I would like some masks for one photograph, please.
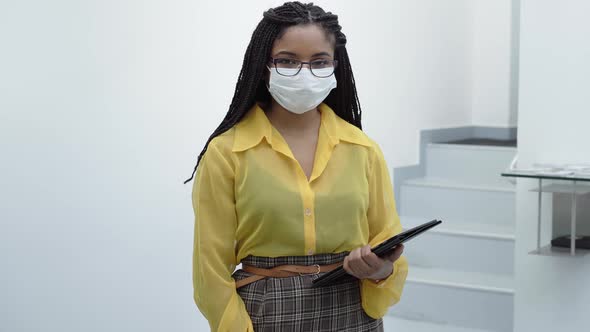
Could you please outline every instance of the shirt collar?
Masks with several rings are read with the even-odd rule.
[[[264,137],[271,146],[275,146],[273,139],[273,127],[265,113],[258,103],[255,103],[240,122],[235,125],[236,129],[235,138],[232,150],[234,152],[243,151],[251,148],[259,144]],[[321,114],[320,131],[323,127],[329,138],[330,145],[334,146],[341,141],[357,144],[370,147],[371,143],[366,135],[358,128],[342,119],[325,103],[322,103],[317,107]]]

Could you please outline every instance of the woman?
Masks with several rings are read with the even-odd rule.
[[[345,45],[346,39],[335,15],[311,4],[289,2],[265,12],[250,41],[229,110],[222,123],[212,135],[198,158],[193,193],[195,220],[193,275],[195,303],[208,320],[213,331],[383,331],[382,317],[389,307],[399,301],[407,274],[407,262],[402,255],[403,245],[390,256],[381,259],[371,252],[371,248],[401,231],[388,171],[380,147],[361,131],[361,111]],[[311,280],[342,264],[347,272],[357,278],[323,287],[311,288]],[[233,272],[239,262],[243,268]]]

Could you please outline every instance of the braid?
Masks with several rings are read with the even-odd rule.
[[[191,177],[184,182],[185,184],[193,178],[199,164],[211,140],[227,131],[240,121],[256,101],[269,101],[271,97],[263,81],[265,70],[274,41],[282,36],[286,28],[294,25],[307,24],[318,24],[325,30],[326,34],[335,37],[335,59],[339,62],[334,72],[339,86],[332,90],[324,102],[333,109],[339,117],[361,129],[361,111],[351,66],[345,46],[347,41],[338,22],[338,16],[329,12],[325,12],[322,8],[311,3],[304,4],[295,0],[295,2],[285,2],[282,6],[270,9],[263,13],[263,18],[254,30],[249,44],[245,53],[241,70],[235,88],[234,94],[228,111],[223,120],[208,139],[203,149],[199,155]]]

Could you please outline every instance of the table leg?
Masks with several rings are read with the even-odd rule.
[[[576,246],[575,248],[576,238],[576,223],[577,211],[576,204],[577,206],[576,191],[576,182],[574,179],[573,183],[573,187],[571,213],[571,239],[570,246],[571,250],[571,255],[574,256],[575,254]]]
[[[538,197],[538,217],[537,238],[537,252],[540,253],[541,241],[541,222],[542,214],[541,216],[542,192],[542,180],[543,179],[539,178],[538,183],[539,188]]]

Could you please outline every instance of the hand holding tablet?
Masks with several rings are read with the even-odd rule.
[[[442,223],[440,220],[434,220],[420,225],[396,235],[371,249],[371,251],[381,258],[392,254],[397,246],[432,228]],[[341,281],[348,278],[356,278],[346,272],[342,266],[319,277],[313,281],[313,287],[328,285],[337,281]]]

